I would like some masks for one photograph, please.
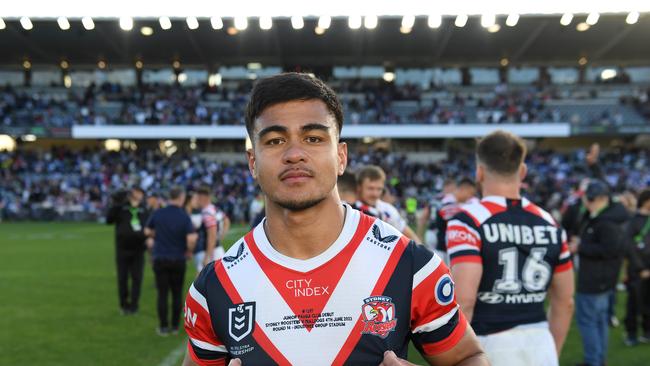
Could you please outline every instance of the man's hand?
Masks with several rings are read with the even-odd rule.
[[[649,269],[645,269],[640,272],[640,278],[643,279],[649,279],[650,277],[650,271]]]
[[[573,236],[568,246],[569,246],[569,250],[571,254],[576,254],[578,251],[580,243],[580,239],[576,236]]]
[[[396,354],[392,351],[387,351],[384,353],[384,357],[382,363],[378,366],[416,366],[416,365],[405,360],[398,358]]]
[[[228,364],[228,366],[242,366],[242,363],[240,359],[236,358],[237,359],[232,359]]]

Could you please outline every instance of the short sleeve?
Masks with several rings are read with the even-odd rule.
[[[471,218],[461,212],[448,222],[446,233],[447,249],[450,259],[451,266],[457,263],[466,262],[472,262],[482,264],[481,251],[482,243],[480,234],[478,229]]]
[[[456,301],[455,294],[455,286],[447,267],[438,255],[432,253],[422,246],[413,245],[414,274],[413,279],[411,314],[411,329],[412,339],[416,347],[424,355],[431,356],[446,352],[460,342],[467,328],[467,322]]]
[[[558,273],[573,269],[571,255],[568,245],[567,238],[567,234],[565,230],[563,230],[561,235],[562,239],[561,244],[561,248],[557,264],[554,269],[554,273]]]
[[[200,275],[191,286],[186,297],[184,313],[184,327],[189,338],[188,343],[188,352],[194,362],[201,366],[225,366],[227,361],[228,353],[226,348],[222,341],[217,337],[213,329],[211,317],[206,298],[202,290],[205,276]],[[209,265],[208,267],[213,270],[213,265]]]

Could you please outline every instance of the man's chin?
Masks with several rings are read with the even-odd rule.
[[[283,208],[294,212],[301,211],[311,208],[319,204],[324,201],[326,197],[319,197],[319,198],[300,200],[289,200],[275,201],[276,204]]]

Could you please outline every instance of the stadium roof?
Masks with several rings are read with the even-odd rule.
[[[225,2],[213,11],[205,7],[206,2],[192,1],[178,2],[162,1],[154,7],[138,3],[127,6],[125,0],[116,0],[98,10],[93,2],[83,2],[71,7],[66,3],[46,1],[9,2],[3,6],[0,28],[0,67],[20,68],[26,59],[33,65],[59,65],[63,59],[73,68],[95,67],[100,59],[110,66],[133,66],[138,59],[147,67],[167,67],[176,59],[185,67],[215,67],[223,65],[244,65],[251,62],[280,66],[380,65],[402,67],[459,66],[497,66],[505,58],[510,65],[555,65],[576,66],[580,59],[594,65],[648,65],[650,58],[648,39],[650,32],[650,14],[637,12],[650,10],[650,1],[591,1],[539,1],[482,1],[448,2],[436,8],[438,15],[422,10],[422,1],[381,1],[370,7],[364,0],[365,8],[380,16],[376,29],[366,29],[366,20],[376,17],[363,12],[357,2],[332,1],[306,4],[284,1]],[[317,15],[328,11],[334,16],[328,29],[315,32],[320,20]],[[170,20],[171,29],[164,30],[158,15],[175,13]],[[81,19],[83,13],[94,18],[91,31]],[[470,14],[469,20],[462,28],[455,24],[465,14]],[[247,29],[237,29],[235,20],[247,22]],[[271,29],[262,30],[260,22],[272,23]],[[276,14],[305,15],[294,19]],[[436,21],[441,15],[442,23],[437,27]],[[568,20],[568,25],[561,25],[561,19]],[[474,15],[490,10],[492,14]],[[576,16],[563,15],[567,10]],[[216,12],[220,18],[208,17]],[[355,21],[359,29],[350,28]],[[247,18],[240,17],[246,11]]]

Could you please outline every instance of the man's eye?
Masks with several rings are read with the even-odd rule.
[[[317,143],[322,141],[321,137],[311,136],[306,138],[307,142],[312,143]]]
[[[266,144],[269,145],[278,145],[282,143],[283,142],[282,139],[278,138],[276,138],[268,140]]]

